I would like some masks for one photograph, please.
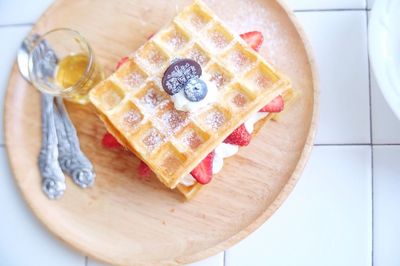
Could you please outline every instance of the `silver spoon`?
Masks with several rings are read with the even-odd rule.
[[[54,118],[54,98],[53,96],[41,93],[41,102],[42,110],[41,114],[42,124],[42,143],[39,158],[39,167],[42,177],[42,189],[47,196],[51,199],[56,199],[62,196],[66,188],[65,177],[58,163],[58,149],[57,147],[58,143]],[[39,39],[39,35],[30,35],[24,39],[18,51],[17,58],[19,69],[23,77],[30,83],[28,72],[28,63],[29,51],[32,50],[34,43]],[[51,75],[54,71],[53,67],[44,68],[43,75]],[[44,42],[40,47],[41,54],[49,52]]]
[[[55,104],[58,110],[55,113],[55,122],[58,139],[58,144],[59,154],[58,161],[63,171],[72,178],[74,182],[82,188],[86,188],[92,186],[95,180],[95,175],[92,164],[80,149],[79,140],[75,129],[69,117],[64,105],[61,97],[57,97]]]
[[[61,97],[55,97],[56,102],[54,112],[54,118],[58,142],[58,150],[59,154],[58,159],[59,164],[63,172],[70,176],[77,185],[83,188],[89,187],[93,185],[95,179],[95,175],[92,164],[80,149],[79,140],[75,129],[68,115]],[[53,77],[58,60],[55,54],[48,45],[46,41],[42,41],[47,53],[46,56],[52,60],[46,60],[50,65],[48,73],[41,73],[44,75]],[[44,70],[46,70],[45,66]]]
[[[48,197],[52,199],[60,197],[65,190],[65,179],[62,170],[72,177],[75,183],[84,188],[91,186],[94,182],[95,176],[92,165],[80,149],[79,142],[76,131],[69,118],[61,98],[57,96],[57,103],[54,110],[54,96],[41,93],[42,105],[42,146],[39,158],[39,165],[43,180],[42,186],[43,190]],[[18,65],[22,76],[30,83],[28,69],[28,61],[29,53],[40,36],[36,34],[32,34],[24,39],[18,52],[17,59]],[[54,59],[53,62],[57,62],[56,56],[46,42],[41,43],[42,51]],[[56,64],[45,66],[43,75],[53,75]]]

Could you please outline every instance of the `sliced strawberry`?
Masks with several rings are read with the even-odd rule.
[[[274,113],[281,112],[284,108],[284,101],[281,95],[278,96],[268,104],[261,109],[260,112],[267,112]]]
[[[118,62],[116,66],[116,70],[117,70],[125,63],[129,60],[129,57],[126,56],[126,57],[121,58]]]
[[[195,178],[198,183],[202,184],[206,184],[210,182],[212,178],[212,171],[213,161],[215,153],[213,150],[212,152],[208,154],[198,166],[192,170],[191,175]]]
[[[105,146],[107,148],[121,148],[122,146],[116,139],[114,136],[107,132],[103,137],[102,142],[103,146]]]
[[[247,130],[243,123],[241,126],[240,126],[231,133],[224,141],[224,143],[232,144],[242,146],[246,146],[250,143],[251,139],[251,135]]]
[[[152,172],[150,168],[142,161],[141,161],[137,169],[139,175],[143,177],[148,177],[151,173]]]
[[[258,52],[263,42],[264,38],[261,32],[257,31],[252,31],[240,35],[241,38],[250,46],[256,51]]]

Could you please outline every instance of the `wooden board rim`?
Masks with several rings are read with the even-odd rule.
[[[310,155],[312,149],[316,131],[316,126],[318,117],[319,97],[319,85],[318,81],[315,61],[308,41],[294,14],[282,0],[275,0],[282,8],[286,13],[298,32],[301,39],[305,47],[305,49],[310,64],[314,90],[313,99],[313,112],[307,138],[299,160],[291,176],[286,184],[273,201],[271,205],[252,223],[247,227],[240,230],[237,234],[214,246],[188,256],[175,258],[175,262],[178,264],[193,262],[208,257],[224,250],[230,247],[243,239],[262,225],[281,205],[293,189],[301,174]],[[10,92],[10,85],[14,79],[21,79],[16,62],[15,62],[12,68],[9,80],[7,86],[7,91],[5,97],[4,127],[5,135],[5,146],[13,174],[15,171],[13,161],[12,151],[9,146],[8,141],[12,132],[9,131],[7,125],[12,122],[11,108],[7,108],[9,104]],[[26,197],[17,179],[13,175],[17,185],[29,207],[42,224],[55,236],[63,242],[77,251],[103,262],[110,263],[94,253],[86,253],[83,248],[73,244],[62,236],[49,224],[45,223],[42,216],[36,212],[30,202]],[[56,1],[39,17],[38,21],[53,11],[61,1]],[[33,25],[32,29],[36,28]]]

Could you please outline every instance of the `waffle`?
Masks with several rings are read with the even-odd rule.
[[[92,89],[89,95],[90,100],[108,129],[118,140],[149,166],[163,184],[172,189],[179,184],[181,177],[189,173],[236,128],[270,101],[290,88],[289,82],[246,44],[243,40],[214,15],[212,11],[200,1],[196,1],[176,16],[171,23],[157,33],[134,53],[129,56],[129,61],[110,76]],[[176,58],[190,58],[202,65],[203,75],[218,88],[218,98],[216,102],[194,113],[181,112],[175,109],[170,96],[162,89],[161,80],[168,65]]]
[[[263,119],[259,121],[255,124],[254,131],[252,134],[253,138],[263,126],[268,122],[272,120],[276,120],[279,119],[280,115],[289,109],[290,106],[293,102],[297,95],[297,92],[292,89],[289,89],[282,94],[285,104],[285,110],[279,113],[270,113]],[[204,186],[200,184],[196,182],[196,183],[191,186],[186,186],[178,183],[177,190],[184,195],[186,199],[190,199],[194,197],[201,189]],[[225,158],[224,161],[228,159],[229,158]]]

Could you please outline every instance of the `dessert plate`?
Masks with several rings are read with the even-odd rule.
[[[380,0],[375,3],[371,12],[371,17],[369,25],[369,51],[374,72],[375,75],[380,88],[387,102],[398,118],[400,119],[400,35],[400,31],[398,27],[400,20],[399,12],[400,8],[400,1],[394,0]]]
[[[294,87],[302,94],[286,114],[277,122],[268,123],[258,134],[249,147],[242,148],[237,155],[225,161],[224,170],[193,199],[185,202],[181,195],[166,188],[154,178],[142,179],[136,175],[137,159],[125,151],[104,149],[100,141],[106,129],[90,107],[67,103],[67,108],[78,132],[83,150],[93,162],[97,174],[96,185],[88,190],[81,190],[68,179],[66,192],[59,201],[49,201],[41,191],[40,176],[37,165],[37,157],[40,147],[40,114],[39,93],[22,79],[15,65],[10,77],[5,104],[5,135],[10,164],[17,184],[24,198],[40,221],[55,235],[85,255],[116,265],[139,264],[145,265],[182,264],[205,258],[231,246],[259,227],[281,204],[293,188],[302,171],[310,152],[314,135],[317,107],[317,91],[312,60],[302,34],[291,13],[278,2],[261,0],[253,1],[240,0],[204,1],[230,26],[238,33],[254,30],[262,30],[265,39],[261,54],[279,70],[291,79]],[[90,0],[76,1],[58,0],[43,14],[34,27],[35,32],[42,33],[55,27],[68,27],[78,30],[89,40],[107,74],[111,73],[119,59],[138,48],[151,34],[157,31],[191,1],[127,1]]]

